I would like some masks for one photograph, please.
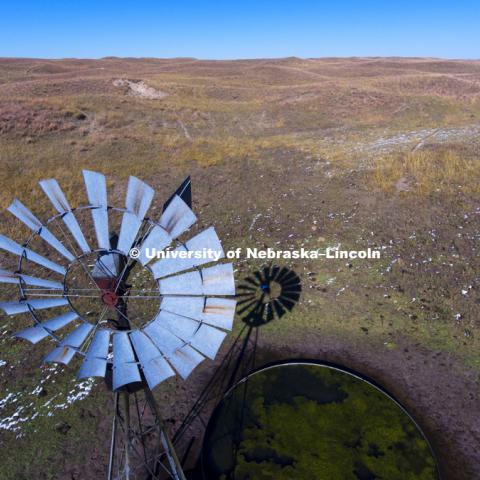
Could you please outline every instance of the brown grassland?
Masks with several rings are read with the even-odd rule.
[[[364,373],[389,389],[409,409],[432,440],[444,479],[465,480],[480,478],[480,352],[480,201],[480,61],[448,61],[422,58],[280,59],[218,61],[104,58],[99,60],[0,59],[0,197],[2,232],[21,242],[27,233],[4,209],[17,196],[44,220],[54,212],[36,183],[43,178],[57,177],[72,205],[86,203],[81,171],[85,167],[108,175],[110,203],[122,206],[128,175],[136,175],[157,189],[154,204],[160,206],[187,174],[192,175],[194,208],[204,225],[215,224],[225,247],[322,248],[339,244],[344,248],[382,248],[381,260],[301,260],[285,262],[302,277],[302,300],[292,313],[263,327],[259,336],[259,356],[266,361],[297,356],[333,361]],[[0,329],[0,427],[7,417],[26,419],[19,430],[0,428],[0,479],[103,479],[110,425],[111,398],[101,385],[66,409],[49,407],[63,404],[72,390],[77,362],[53,375],[40,362],[52,345],[31,346],[10,337],[23,320],[1,316]],[[176,428],[215,365],[209,361],[185,382],[170,380],[155,391],[170,426]],[[238,280],[261,265],[259,261],[242,259],[236,264]],[[137,88],[141,83],[167,95],[155,97],[150,89]],[[227,340],[216,363],[228,348]]]

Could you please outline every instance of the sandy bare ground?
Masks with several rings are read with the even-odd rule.
[[[165,97],[169,94],[158,90],[150,86],[145,82],[140,80],[137,81],[125,79],[117,79],[112,82],[115,87],[127,87],[129,94],[142,98],[149,99],[160,99]]]

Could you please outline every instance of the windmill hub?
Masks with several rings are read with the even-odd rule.
[[[117,305],[119,300],[119,296],[113,291],[104,291],[104,292],[101,297],[102,300],[104,304],[112,308],[113,308]]]

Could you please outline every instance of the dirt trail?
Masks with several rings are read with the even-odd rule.
[[[412,152],[418,151],[431,139],[440,144],[455,141],[463,140],[480,137],[480,124],[472,124],[459,127],[435,128],[409,131],[389,136],[380,136],[373,140],[365,142],[359,142],[352,148],[352,152],[374,154],[383,154],[397,151],[403,147],[407,148],[410,147]]]

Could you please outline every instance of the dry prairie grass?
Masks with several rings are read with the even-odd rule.
[[[410,190],[423,195],[428,195],[433,193],[452,194],[459,192],[471,195],[480,193],[480,186],[478,182],[480,172],[477,158],[469,158],[449,149],[433,149],[431,150],[422,150],[400,154],[392,154],[378,158],[374,162],[374,167],[370,177],[373,185],[387,192]]]

